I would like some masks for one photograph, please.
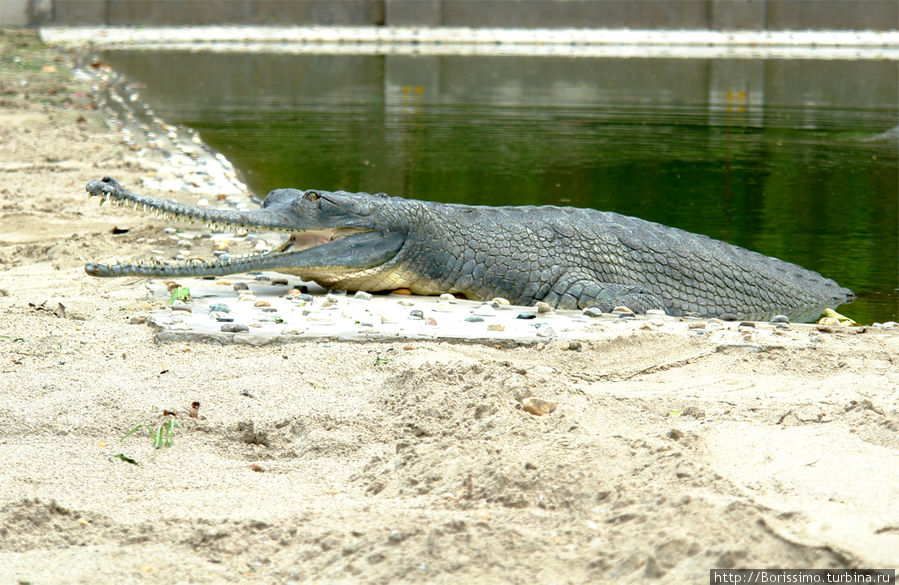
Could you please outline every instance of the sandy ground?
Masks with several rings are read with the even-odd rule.
[[[899,557],[899,330],[794,326],[761,342],[752,327],[739,330],[743,343],[721,343],[712,336],[667,326],[632,330],[571,349],[567,342],[518,347],[399,340],[393,343],[317,341],[259,347],[178,342],[158,344],[143,318],[151,308],[142,279],[93,279],[81,269],[86,258],[146,255],[150,249],[172,250],[164,224],[84,200],[83,183],[108,173],[133,186],[154,170],[105,125],[84,87],[69,76],[69,57],[42,49],[30,35],[0,35],[0,583],[62,583],[588,583],[623,582],[708,583],[710,567],[897,567]],[[161,426],[165,409],[177,413],[172,446],[156,449],[145,428],[123,439],[136,425]],[[559,404],[544,417],[523,411],[520,400],[531,395]],[[199,417],[188,416],[192,402],[199,402]]]

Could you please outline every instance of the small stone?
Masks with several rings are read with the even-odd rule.
[[[665,316],[667,315],[665,311],[660,309],[650,309],[646,311],[646,315],[649,316]]]
[[[537,301],[534,306],[537,308],[538,313],[546,313],[553,312],[554,308],[547,303],[542,301]]]
[[[537,331],[536,335],[539,337],[545,337],[550,338],[555,336],[555,332],[553,328],[549,326],[543,326],[545,327],[540,327]]]
[[[265,275],[256,275],[255,278],[256,281],[263,281],[263,282],[271,280],[269,276]]]
[[[398,301],[398,305],[409,307],[414,306],[414,304],[411,300],[403,300]]]
[[[264,472],[264,469],[260,464],[256,463],[252,463],[254,464],[250,464],[249,468],[254,472]]]
[[[453,295],[449,293],[444,293],[439,296],[439,300],[444,301],[455,302],[457,298]]]
[[[190,330],[190,328],[186,323],[180,322],[172,325],[169,327],[173,330]]]
[[[523,398],[521,402],[522,408],[529,413],[536,416],[543,416],[552,413],[558,405],[554,402],[533,397]]]
[[[172,311],[182,311],[190,313],[192,312],[192,307],[188,305],[182,301],[174,301],[171,306]]]
[[[270,302],[265,300],[259,300],[254,303],[254,307],[270,307]]]
[[[723,321],[737,321],[738,319],[737,315],[733,313],[721,313],[723,314],[719,315],[719,319]]]
[[[816,328],[817,331],[824,333],[833,333],[834,331],[833,327],[831,325],[827,324],[818,324]]]
[[[422,320],[424,319],[424,315],[423,311],[416,309],[409,312],[409,318],[413,320]]]
[[[508,306],[511,304],[509,300],[505,298],[501,297],[496,297],[490,301],[492,302],[490,303],[495,303],[497,305],[504,306]]]
[[[484,320],[482,317],[473,315],[468,317],[464,320],[467,322],[483,322]]]
[[[431,326],[437,326],[438,322],[433,317],[429,317],[426,321],[426,325]]]
[[[230,242],[226,240],[222,240],[214,243],[213,251],[228,251],[230,246]]]
[[[241,332],[247,332],[249,329],[247,325],[235,323],[226,323],[221,326],[221,332],[230,332],[234,333]]]
[[[601,317],[603,313],[599,308],[595,307],[588,307],[583,310],[583,314],[590,317]]]
[[[226,305],[221,303],[212,303],[209,307],[209,311],[211,312],[226,313],[230,312],[230,308]]]
[[[518,319],[522,319],[527,320],[536,318],[536,314],[534,313],[520,313],[515,317]]]
[[[472,314],[480,316],[495,316],[497,310],[489,303],[482,303],[478,308],[472,311]]]
[[[410,292],[412,291],[407,288],[399,288],[391,291],[392,294],[402,295],[406,295],[407,296],[413,294]]]
[[[780,314],[772,317],[769,323],[776,324],[786,324],[790,323],[789,317],[785,315]]]
[[[618,313],[626,313],[633,314],[632,310],[625,306],[616,306],[611,311],[613,314]]]
[[[370,300],[374,297],[373,296],[372,294],[365,291],[358,291],[354,294],[353,298],[359,299],[362,300]]]
[[[129,324],[142,324],[146,323],[147,319],[147,317],[143,316],[134,316],[136,317],[132,317],[128,320]]]
[[[234,321],[234,317],[224,316],[226,315],[215,313],[217,314],[212,314],[213,318],[218,322],[229,323]]]
[[[834,326],[838,327],[842,325],[839,319],[832,317],[822,317],[816,324],[826,327],[834,327]],[[819,327],[819,331],[824,330]],[[831,332],[830,330],[826,332]]]
[[[271,280],[271,284],[277,286],[281,286],[286,285],[288,284],[288,280],[284,278],[275,278]]]
[[[749,321],[743,321],[738,325],[741,327],[755,328],[756,326],[755,322]]]
[[[705,329],[706,327],[706,323],[704,322],[690,322],[688,325],[688,329]]]
[[[238,291],[245,291],[249,290],[249,288],[247,284],[243,282],[238,282],[233,284],[233,290]]]
[[[577,351],[581,351],[582,347],[582,343],[579,341],[573,340],[568,342],[567,350]]]
[[[230,280],[224,279],[220,280],[217,280],[214,284],[219,285],[229,286],[232,284]]]
[[[495,323],[491,323],[493,324],[488,324],[487,330],[490,331],[497,331],[497,332],[505,330],[505,326],[501,324]]]

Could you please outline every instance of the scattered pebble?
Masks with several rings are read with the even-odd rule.
[[[706,327],[706,323],[704,322],[690,322],[688,325],[688,329],[705,329]]]
[[[416,309],[409,312],[409,318],[413,320],[423,320],[424,318],[424,314],[422,310],[420,310]]]
[[[756,326],[755,322],[749,321],[743,321],[738,325],[741,327],[755,328]]]
[[[611,311],[613,314],[618,313],[624,313],[635,314],[632,310],[625,306],[616,306]]]
[[[364,300],[371,300],[373,296],[372,294],[364,291],[358,291],[354,294],[354,298]]]
[[[526,320],[530,319],[534,319],[536,318],[536,314],[535,313],[531,313],[523,312],[524,313],[519,313],[516,317],[516,319],[522,319]]]
[[[232,284],[230,280],[222,279],[224,280],[218,280],[214,283],[217,285],[222,285],[229,286]]]
[[[483,322],[484,320],[481,316],[472,315],[465,318],[466,323],[467,322]]]
[[[254,280],[259,281],[266,282],[271,280],[270,276],[260,274],[255,276]]]
[[[230,308],[226,305],[221,303],[212,303],[209,307],[209,311],[212,312],[226,313],[230,312]]]
[[[271,284],[274,285],[288,285],[288,280],[285,278],[275,278],[271,280]]]
[[[503,306],[507,306],[511,304],[509,300],[505,298],[501,297],[495,297],[495,298],[491,300],[491,303],[495,305],[493,306],[499,305]]]
[[[238,283],[234,283],[232,288],[236,291],[245,291],[249,290],[249,288],[247,284],[243,282],[236,282]]]
[[[407,288],[399,288],[391,291],[392,294],[403,295],[407,295],[407,296],[412,294],[410,290]]]
[[[533,397],[528,397],[521,400],[521,405],[524,410],[529,413],[536,416],[543,416],[551,413],[557,408],[557,403]]]
[[[478,308],[472,311],[472,314],[478,316],[491,316],[491,317],[496,315],[496,309],[489,303],[482,303]]]
[[[501,324],[495,323],[490,323],[492,324],[488,324],[487,330],[490,331],[503,331],[505,330],[505,326]]]
[[[247,325],[235,323],[226,323],[221,326],[221,331],[228,333],[247,332],[249,329]]]
[[[665,316],[667,315],[665,311],[660,309],[651,309],[646,311],[646,315],[649,316]]]
[[[260,464],[256,463],[252,463],[254,464],[250,464],[249,468],[253,471],[256,472],[264,472],[264,469]]]
[[[455,296],[449,293],[444,293],[439,296],[440,301],[446,301],[454,303],[457,300]]]
[[[426,325],[431,326],[437,326],[438,322],[433,317],[429,317],[426,321]]]
[[[590,317],[601,317],[603,313],[599,308],[595,307],[588,307],[583,310],[583,314]]]
[[[254,307],[270,307],[270,302],[265,300],[258,300],[254,302]]]
[[[175,300],[170,306],[173,311],[182,311],[190,313],[192,312],[192,307],[182,301]]]
[[[567,348],[568,350],[577,351],[581,351],[582,347],[582,343],[576,340],[572,340],[568,342]]]
[[[553,312],[554,308],[547,303],[542,301],[538,301],[534,305],[539,313],[546,313]]]
[[[769,323],[776,324],[786,324],[790,323],[789,317],[785,315],[780,314],[772,317]]]

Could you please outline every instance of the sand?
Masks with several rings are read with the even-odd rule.
[[[84,183],[108,174],[133,187],[155,173],[160,152],[140,157],[95,108],[86,84],[71,77],[71,57],[39,46],[30,32],[0,35],[0,431],[0,583],[589,583],[622,582],[708,583],[710,568],[747,567],[818,568],[834,567],[895,568],[899,560],[899,331],[879,328],[713,324],[695,330],[675,319],[639,327],[604,326],[605,335],[574,343],[557,339],[525,345],[413,339],[345,341],[307,336],[301,342],[258,346],[177,340],[159,344],[148,316],[165,305],[149,297],[145,278],[94,279],[82,271],[86,259],[175,252],[164,222],[84,200]],[[155,449],[146,427],[154,429],[176,419],[170,446]],[[554,411],[539,417],[521,408],[527,396],[557,403]]]

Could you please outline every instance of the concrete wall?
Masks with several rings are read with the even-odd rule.
[[[205,24],[354,25],[517,27],[660,28],[775,30],[895,30],[899,29],[899,0],[471,0],[0,0],[0,26],[73,25],[201,25]]]

